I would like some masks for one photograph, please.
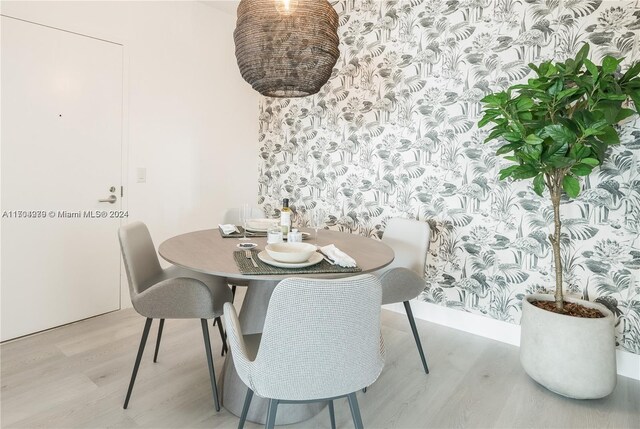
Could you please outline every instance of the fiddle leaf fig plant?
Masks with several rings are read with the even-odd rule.
[[[505,91],[490,94],[482,99],[484,115],[478,123],[478,127],[495,124],[485,142],[497,139],[504,142],[495,153],[514,163],[500,171],[500,179],[511,178],[515,180],[532,179],[534,191],[541,197],[545,189],[549,189],[554,215],[554,232],[548,236],[553,249],[556,282],[555,301],[557,310],[563,311],[562,263],[560,251],[561,224],[560,203],[563,190],[569,198],[577,198],[581,189],[580,178],[588,175],[604,161],[608,147],[621,142],[615,125],[636,114],[640,114],[640,62],[634,64],[623,74],[617,71],[623,58],[605,57],[599,66],[588,59],[589,45],[585,44],[574,58],[561,62],[544,61],[541,65],[528,64],[537,75],[525,83],[513,85]],[[631,107],[631,100],[635,106],[635,111]]]

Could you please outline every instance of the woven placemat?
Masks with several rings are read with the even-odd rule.
[[[225,234],[222,230],[223,229],[219,228],[220,235],[224,238],[238,238],[243,237],[243,233],[244,229],[240,226],[236,226],[239,232],[233,232],[229,234]],[[260,233],[251,232],[247,231],[247,238],[258,237],[266,237],[268,233],[264,232],[265,233],[258,232]]]
[[[250,260],[246,258],[244,250],[234,251],[234,259],[239,269],[242,274],[265,275],[292,274],[310,274],[333,273],[353,273],[363,271],[360,267],[345,268],[337,265],[333,265],[323,259],[320,263],[308,267],[300,268],[282,268],[269,265],[261,261],[257,256],[260,250],[251,250],[253,258],[259,267],[254,267]]]

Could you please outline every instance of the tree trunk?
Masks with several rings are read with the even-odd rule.
[[[556,185],[551,190],[551,196],[554,213],[554,235],[550,235],[554,257],[555,273],[556,286],[555,295],[555,302],[557,310],[563,310],[563,280],[562,263],[560,245],[561,230],[560,207],[561,187]]]

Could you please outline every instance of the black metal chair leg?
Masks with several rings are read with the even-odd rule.
[[[212,355],[210,341],[208,325],[206,319],[201,319],[201,322],[204,340],[208,366],[210,375],[211,384],[215,406],[216,411],[220,412],[220,405],[219,401],[216,381]]]
[[[251,402],[253,395],[253,391],[249,388],[248,387],[243,407],[238,426],[238,429],[243,429]]]
[[[277,411],[278,403],[279,405],[279,400],[275,399],[270,399],[269,404],[269,405],[265,427],[267,429],[274,429],[275,425]]]
[[[236,290],[237,285],[236,287],[236,285],[232,285],[231,292],[232,290],[232,300],[231,302],[233,303],[235,298]]]
[[[424,369],[425,373],[429,375],[429,371],[428,367],[419,336],[412,311],[409,301],[404,301],[404,305],[411,328],[418,350]]]
[[[228,349],[226,341],[226,334],[222,325],[222,322],[220,317],[219,317],[215,319],[217,322],[218,327],[222,343],[222,347],[221,356],[224,356],[225,353],[228,352]]]
[[[335,414],[333,400],[330,400],[328,404],[329,408],[330,417],[331,425],[331,429],[336,429]]]
[[[159,350],[163,328],[165,320],[166,319],[160,319],[160,322],[157,337],[154,356],[153,361],[154,363],[157,362],[157,358]]]
[[[128,389],[126,397],[123,408],[127,409],[130,398],[139,367],[152,322],[153,318],[146,318],[145,324],[137,355],[134,366]]]
[[[348,395],[348,399],[354,423],[355,429],[363,429],[363,425],[358,404],[355,392]]]

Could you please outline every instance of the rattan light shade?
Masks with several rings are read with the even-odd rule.
[[[317,93],[328,80],[339,56],[338,15],[331,5],[325,0],[299,0],[289,15],[280,13],[276,7],[276,3],[284,0],[241,0],[237,10],[237,23],[234,35],[237,62],[242,76],[254,89],[265,96],[276,97],[302,97]]]

